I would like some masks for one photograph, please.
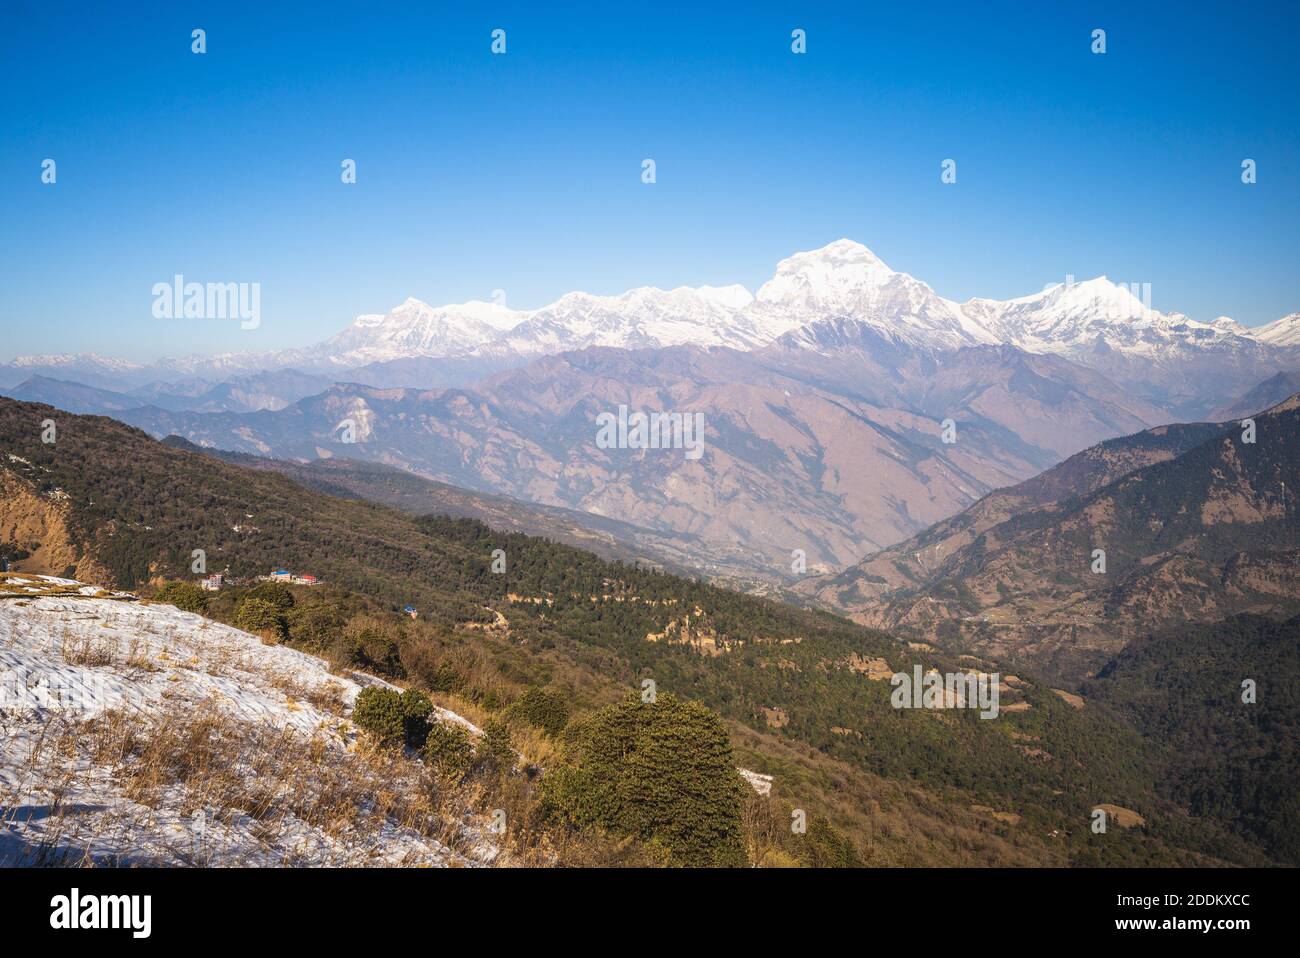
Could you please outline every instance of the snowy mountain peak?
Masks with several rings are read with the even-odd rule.
[[[833,307],[842,304],[862,288],[882,285],[897,274],[864,245],[842,238],[816,250],[797,253],[779,262],[773,277],[760,288],[756,297],[759,302],[806,308],[821,306]]]
[[[1254,338],[1267,344],[1279,347],[1300,347],[1300,312],[1294,312],[1275,321],[1253,330]]]
[[[1097,318],[1119,321],[1144,318],[1151,310],[1149,303],[1144,303],[1129,285],[1113,283],[1106,275],[1087,280],[1056,285],[1048,291],[1047,304],[1069,313],[1087,313]],[[1139,285],[1138,292],[1144,288]]]
[[[617,304],[656,305],[667,308],[697,306],[704,304],[730,309],[741,309],[754,299],[744,285],[734,284],[726,287],[701,286],[697,287],[682,286],[667,290],[651,286],[636,287],[618,295],[600,295],[579,291],[567,293],[548,306],[532,311],[531,316],[562,308],[602,306],[611,307]]]
[[[523,316],[498,304],[475,301],[434,307],[414,298],[408,298],[384,314],[367,314],[358,316],[352,325],[313,350],[317,357],[333,364],[354,366],[412,356],[433,356],[463,353],[495,338],[518,323]]]
[[[958,305],[939,296],[925,283],[905,273],[894,271],[864,245],[843,238],[816,250],[796,254],[780,262],[774,276],[758,290],[754,311],[788,317],[788,329],[828,317],[849,317],[869,325],[890,338],[928,347],[950,348],[997,341],[990,332],[964,314]]]
[[[747,349],[768,342],[785,329],[771,331],[749,317],[745,311],[754,297],[739,284],[721,287],[679,287],[669,290],[652,287],[639,287],[615,296],[601,296],[583,292],[568,293],[549,305],[522,315],[526,317],[497,344],[489,344],[485,350],[509,350],[522,355],[604,346],[628,348],[654,348],[687,344]]]
[[[1252,332],[1246,327],[1230,317],[1225,315],[1215,318],[1209,325],[1218,330],[1236,335],[1242,335],[1249,336]],[[1175,314],[1180,316],[1183,314]]]
[[[139,368],[139,364],[127,360],[111,357],[106,357],[93,352],[78,354],[53,354],[18,356],[13,359],[12,364],[19,367],[33,367],[68,366],[80,364],[97,366],[112,370],[129,370]]]
[[[695,290],[702,298],[730,309],[742,309],[754,301],[754,296],[746,287],[740,284],[732,284],[723,287],[703,286],[699,287]]]
[[[475,300],[436,307],[414,297],[410,296],[384,314],[363,314],[358,316],[352,325],[358,328],[369,329],[386,325],[390,327],[406,324],[421,323],[453,323],[460,321],[471,323],[485,323],[502,331],[511,328],[522,319],[521,314],[498,303]]]
[[[802,259],[806,261],[814,260],[849,266],[868,266],[889,270],[888,266],[871,250],[863,244],[847,238],[841,238],[814,250],[794,254],[785,261]]]

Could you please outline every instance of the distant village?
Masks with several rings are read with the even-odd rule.
[[[286,584],[306,586],[315,586],[320,584],[319,577],[305,573],[295,573],[290,570],[281,568],[274,570],[267,575],[257,576],[251,581],[264,582],[277,582]],[[222,573],[216,573],[199,579],[199,586],[205,591],[219,592],[225,584],[236,585],[245,580],[229,579]],[[407,603],[401,610],[403,614],[413,619],[418,618],[419,613],[417,607]]]
[[[314,575],[303,573],[295,573],[287,569],[275,569],[269,575],[255,576],[254,581],[265,582],[277,582],[294,585],[313,586],[320,584],[320,580]],[[216,592],[221,590],[227,580],[221,572],[201,578],[199,582],[200,587],[206,591]],[[231,585],[236,582],[232,578]]]

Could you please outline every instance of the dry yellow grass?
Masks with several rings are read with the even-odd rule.
[[[19,808],[24,789],[38,781],[51,812],[44,824],[44,847],[33,851],[45,864],[67,862],[67,840],[77,824],[60,797],[70,793],[87,760],[104,774],[112,791],[132,803],[124,808],[163,810],[185,817],[199,811],[210,821],[229,823],[253,819],[257,848],[240,853],[250,859],[291,863],[291,839],[308,827],[331,839],[345,839],[362,855],[383,853],[382,836],[395,828],[404,829],[466,854],[475,837],[461,826],[467,794],[439,787],[422,763],[363,742],[348,751],[327,744],[320,736],[305,741],[301,734],[238,720],[213,705],[150,716],[136,711],[108,711],[89,721],[75,722],[53,714],[35,736],[11,789],[0,789],[0,809]],[[170,850],[172,859],[200,866],[208,862],[193,859],[192,843],[183,835]],[[147,823],[116,822],[120,830],[154,834]]]

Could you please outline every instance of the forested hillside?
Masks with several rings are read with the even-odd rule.
[[[1153,635],[1125,650],[1085,686],[1085,693],[1112,707],[1158,744],[1164,757],[1157,790],[1198,815],[1234,824],[1234,829],[1270,850],[1277,860],[1300,864],[1300,694],[1295,681],[1300,674],[1300,617],[1284,622],[1244,614],[1214,625],[1183,627]]]

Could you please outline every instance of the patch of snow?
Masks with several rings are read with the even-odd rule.
[[[751,786],[758,795],[767,796],[771,794],[774,776],[756,772],[743,768],[737,768],[739,773]]]
[[[0,865],[31,863],[34,856],[135,864],[203,864],[470,865],[489,863],[497,851],[474,821],[449,823],[461,850],[387,819],[372,828],[346,823],[328,830],[291,816],[276,822],[277,834],[268,840],[268,824],[241,813],[206,816],[197,832],[192,797],[179,785],[166,786],[160,800],[146,803],[123,788],[111,757],[98,756],[88,744],[53,750],[51,740],[82,743],[93,739],[92,724],[118,712],[152,729],[184,721],[208,708],[254,741],[289,736],[325,762],[346,760],[355,748],[356,731],[347,717],[362,687],[382,681],[364,674],[349,678],[331,674],[323,660],[169,606],[135,601],[133,596],[54,577],[13,574],[4,577],[0,603]],[[480,730],[453,712],[438,708],[435,718]]]

